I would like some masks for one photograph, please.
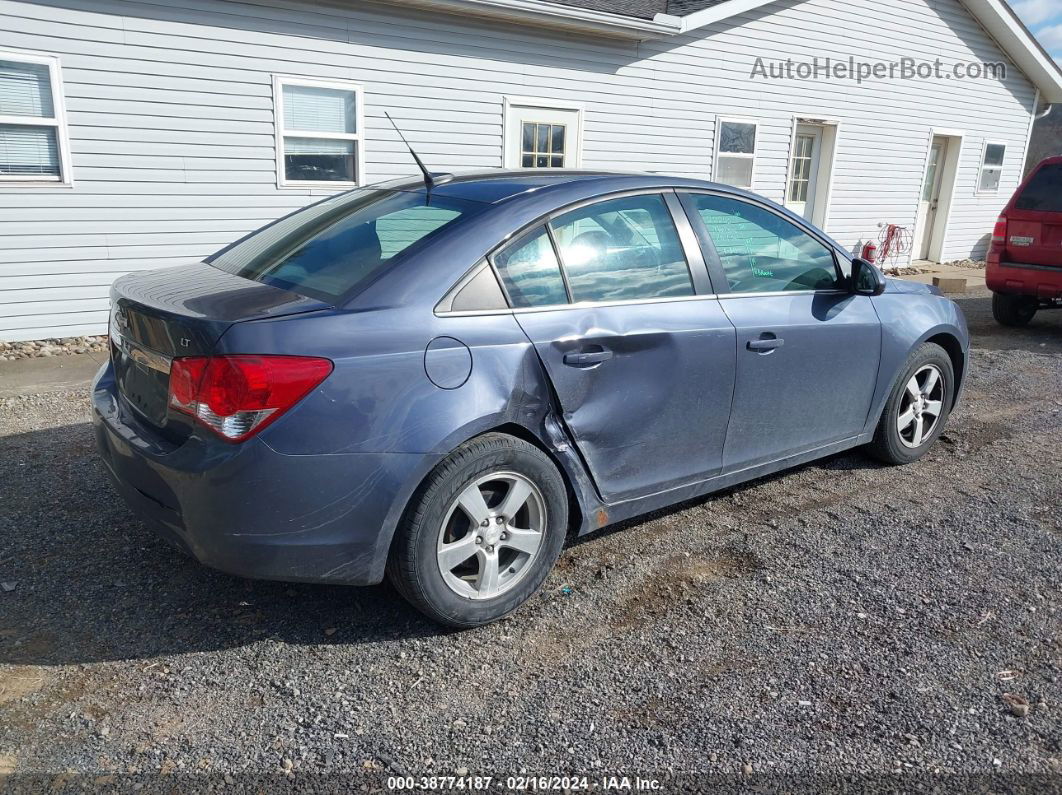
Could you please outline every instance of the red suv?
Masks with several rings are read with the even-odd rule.
[[[1038,309],[1062,307],[1062,156],[1053,156],[1040,162],[1018,188],[996,222],[987,259],[986,282],[993,294],[993,315],[999,323],[1009,326],[1022,326],[1030,321]]]

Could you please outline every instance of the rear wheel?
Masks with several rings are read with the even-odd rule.
[[[467,442],[439,464],[418,493],[394,539],[388,563],[388,577],[408,601],[435,621],[462,629],[489,623],[515,610],[538,590],[554,563],[564,542],[567,525],[567,492],[559,472],[545,453],[523,440],[503,434],[489,434]]]
[[[1026,325],[1030,322],[1036,313],[1038,306],[1037,300],[1030,296],[1014,295],[995,293],[992,300],[992,310],[995,320],[1002,325],[1013,327],[1018,327]]]
[[[924,343],[912,353],[886,404],[873,440],[868,447],[868,452],[881,461],[892,464],[910,463],[922,457],[942,431],[954,399],[955,381],[952,363],[946,351],[934,343]]]

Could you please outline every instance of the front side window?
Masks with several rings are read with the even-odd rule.
[[[604,201],[571,211],[553,219],[551,225],[568,281],[573,301],[616,301],[694,295],[689,269],[671,215],[661,195],[637,195]]]
[[[440,232],[481,211],[483,205],[416,192],[362,189],[342,194],[310,206],[258,231],[218,253],[208,260],[214,266],[239,276],[329,301],[345,296],[365,284],[403,255],[430,242]]]
[[[545,227],[538,227],[514,242],[493,257],[493,262],[504,284],[512,306],[520,308],[565,304],[568,298],[557,258]]]
[[[0,184],[11,182],[70,183],[68,148],[65,125],[63,119],[58,60],[48,56],[35,56],[0,52]]]
[[[757,133],[756,122],[721,119],[717,126],[717,151],[715,181],[743,188],[750,188],[752,184]]]
[[[319,183],[338,186],[356,184],[361,181],[360,166],[362,159],[362,89],[351,83],[322,82],[278,77],[275,81],[274,94],[277,107],[278,131],[278,163],[279,185],[286,186]]]
[[[831,250],[797,226],[784,218],[759,206],[731,198],[707,194],[692,194],[691,199],[713,242],[726,275],[732,292],[771,292],[801,290],[831,289],[837,286],[837,274],[834,256]]]
[[[977,190],[987,192],[994,192],[998,190],[1005,153],[1005,144],[987,143],[984,148],[982,163]]]

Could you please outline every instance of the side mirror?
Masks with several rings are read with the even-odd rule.
[[[850,292],[857,295],[877,296],[882,294],[886,287],[885,279],[881,271],[868,261],[858,257],[853,260],[850,281]]]

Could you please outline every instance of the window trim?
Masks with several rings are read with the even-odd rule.
[[[521,109],[539,109],[569,113],[575,112],[574,141],[565,143],[575,143],[571,165],[559,168],[534,169],[548,171],[567,169],[577,169],[582,167],[582,155],[584,132],[585,107],[582,103],[562,100],[508,95],[503,97],[503,105],[502,156],[501,160],[503,168],[520,168],[520,151],[510,152],[509,143],[512,133],[512,125],[519,122],[518,114]]]
[[[48,66],[54,117],[32,117],[13,115],[0,115],[0,123],[33,127],[49,127],[56,130],[60,174],[56,179],[30,175],[0,175],[0,187],[17,187],[72,188],[74,184],[60,57],[46,53],[14,50],[0,49],[0,59],[31,64]]]
[[[296,189],[319,188],[348,189],[364,185],[364,86],[353,81],[329,79],[319,79],[297,76],[274,74],[272,79],[273,94],[276,178],[278,189]],[[284,111],[283,88],[289,85],[313,87],[355,92],[355,133],[333,133],[313,131],[288,131],[284,124]],[[284,141],[286,137],[356,141],[355,172],[355,181],[290,180],[286,178]]]
[[[752,190],[756,180],[756,163],[759,140],[759,131],[760,121],[754,118],[731,116],[717,116],[715,131],[715,149],[712,172],[712,181],[742,190]],[[754,130],[753,151],[749,153],[743,153],[721,152],[721,127],[724,122],[747,124],[753,124]],[[751,160],[749,186],[732,185],[719,179],[719,163],[721,157],[730,157]]]
[[[975,187],[975,194],[987,196],[995,195],[999,193],[1002,185],[1002,176],[1005,163],[1008,144],[1004,141],[984,139],[982,147],[981,155],[977,172]],[[1003,156],[1002,161],[999,166],[986,164],[987,148],[991,145],[1003,146]],[[999,172],[1000,178],[994,189],[983,189],[981,185],[983,174],[986,169],[991,169]]]

